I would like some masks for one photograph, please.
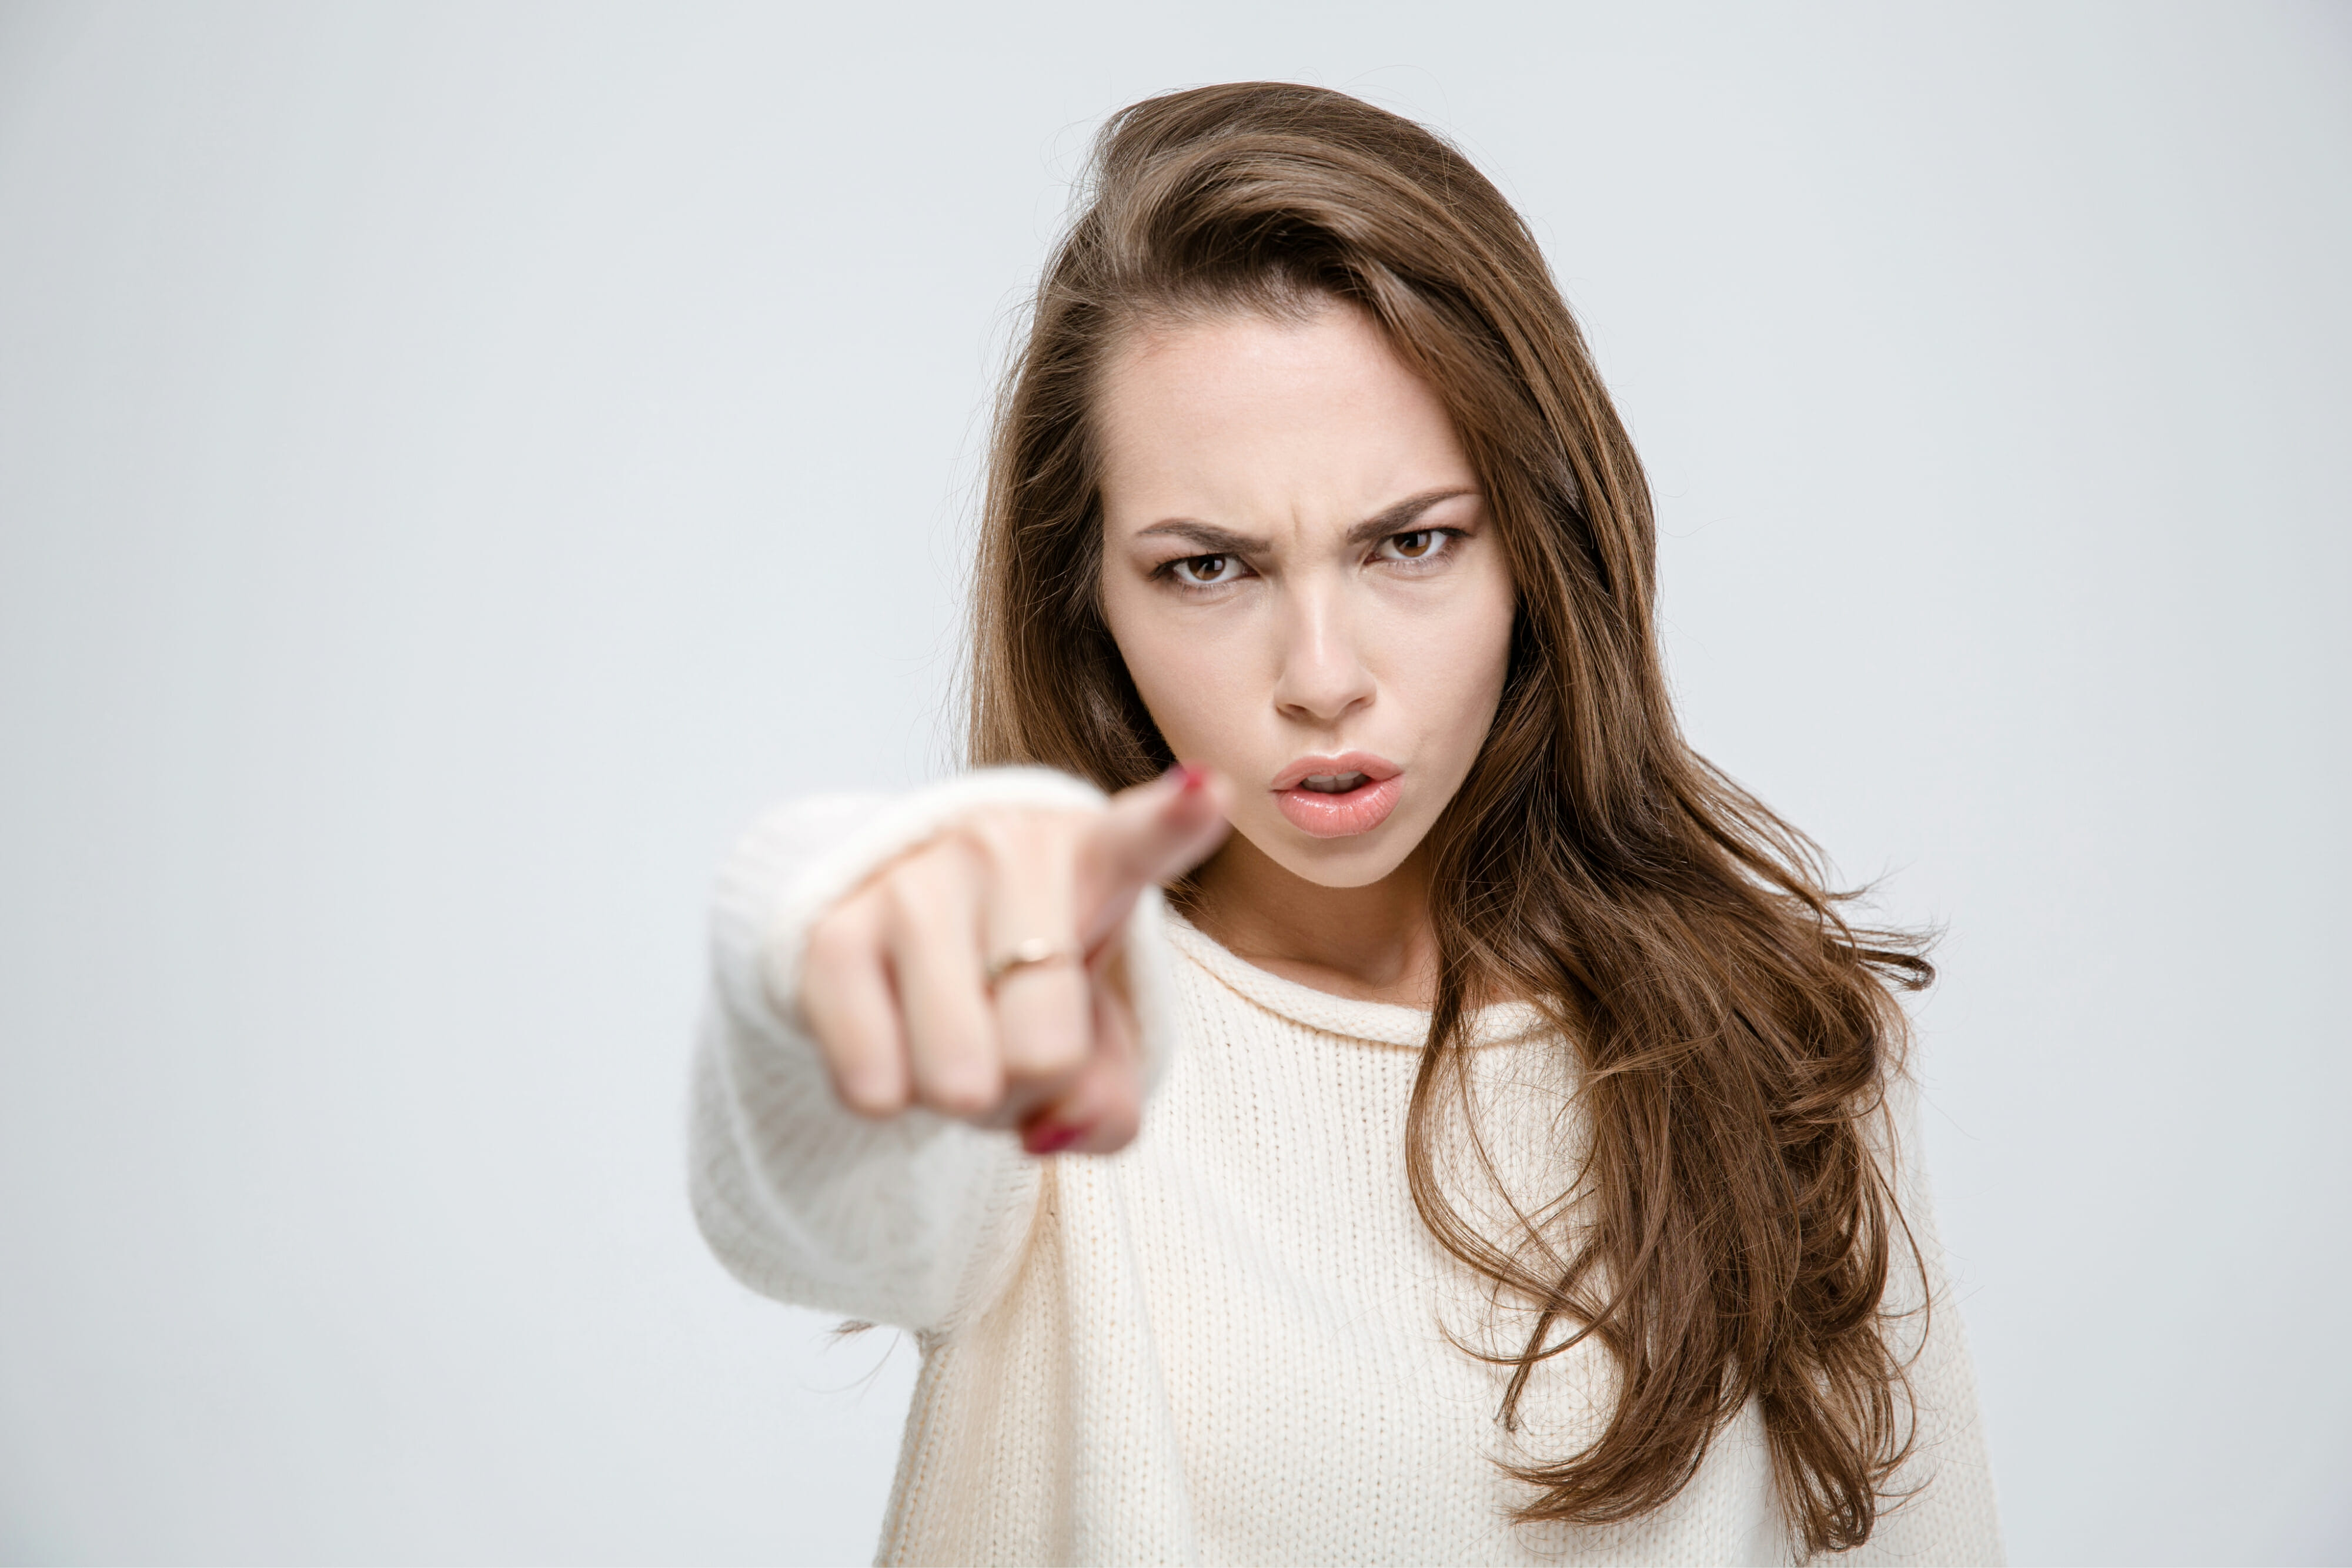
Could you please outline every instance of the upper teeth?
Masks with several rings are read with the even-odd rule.
[[[1302,780],[1302,788],[1318,792],[1346,792],[1359,787],[1366,781],[1366,776],[1359,770],[1341,774],[1325,775],[1310,775]]]

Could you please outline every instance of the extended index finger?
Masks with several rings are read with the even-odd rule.
[[[1082,941],[1090,953],[1122,923],[1144,887],[1184,874],[1213,852],[1230,831],[1223,808],[1227,787],[1204,768],[1181,764],[1156,781],[1122,791],[1112,802],[1080,849],[1078,866],[1078,912]]]

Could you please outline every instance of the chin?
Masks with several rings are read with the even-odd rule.
[[[1353,839],[1314,839],[1284,823],[1276,823],[1271,831],[1236,827],[1263,853],[1297,877],[1324,888],[1343,889],[1369,886],[1385,879],[1402,864],[1420,840],[1418,833],[1409,836],[1392,831],[1401,824],[1392,823]]]

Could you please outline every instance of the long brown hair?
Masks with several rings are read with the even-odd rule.
[[[1336,298],[1365,309],[1449,407],[1506,546],[1518,598],[1507,685],[1483,753],[1432,835],[1440,983],[1407,1124],[1412,1195],[1444,1248],[1534,1315],[1503,1398],[1508,1425],[1538,1365],[1587,1337],[1610,1353],[1618,1395],[1603,1430],[1579,1452],[1513,1467],[1533,1489],[1520,1519],[1600,1524],[1655,1510],[1685,1487],[1719,1430],[1752,1400],[1759,1405],[1784,1517],[1808,1553],[1863,1542],[1911,1441],[1904,1364],[1885,1299],[1907,1237],[1878,1134],[1906,1034],[1890,987],[1917,988],[1933,977],[1916,938],[1850,927],[1811,843],[1687,747],[1673,714],[1655,639],[1654,514],[1643,472],[1532,235],[1505,199],[1454,147],[1420,126],[1339,92],[1255,82],[1175,92],[1126,109],[1100,134],[1085,205],[1048,265],[998,413],[977,572],[970,747],[974,764],[1045,763],[1119,789],[1171,763],[1097,607],[1101,528],[1088,402],[1103,359],[1135,322],[1237,308],[1291,313]],[[1523,997],[1550,1012],[1575,1067],[1585,1143],[1559,1174],[1559,1197],[1498,1238],[1472,1221],[1441,1176],[1457,1153],[1436,1141],[1467,1091],[1465,1024],[1475,998]]]

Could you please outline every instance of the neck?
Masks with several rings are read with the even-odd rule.
[[[1421,848],[1381,881],[1360,887],[1325,887],[1286,870],[1238,833],[1215,856],[1196,872],[1187,914],[1203,932],[1238,956],[1262,968],[1313,988],[1349,998],[1426,1009],[1433,1003],[1438,970],[1436,942],[1430,913],[1428,862]]]

